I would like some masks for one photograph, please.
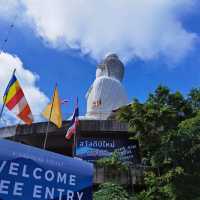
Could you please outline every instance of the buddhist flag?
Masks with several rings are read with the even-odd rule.
[[[24,94],[22,89],[15,75],[15,73],[13,73],[13,75],[8,85],[4,94],[3,101],[4,105],[11,111],[16,115],[23,121],[27,124],[30,125],[33,121],[33,117],[31,111]]]
[[[53,95],[51,103],[47,105],[47,106],[44,110],[42,114],[47,120],[52,122],[53,123],[59,128],[62,126],[62,115],[60,106],[60,102],[61,102],[59,98],[57,86],[54,91],[54,95]]]

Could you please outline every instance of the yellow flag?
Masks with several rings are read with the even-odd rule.
[[[58,93],[58,90],[56,86],[54,93],[54,95],[52,99],[52,102],[49,104],[47,106],[44,110],[42,114],[44,117],[53,123],[59,128],[62,126],[62,115],[60,105],[60,101]]]

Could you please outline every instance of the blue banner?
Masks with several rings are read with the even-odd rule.
[[[90,162],[94,162],[99,159],[104,157],[108,157],[112,155],[113,152],[117,152],[122,162],[129,164],[136,164],[140,163],[139,145],[137,140],[129,140],[129,138],[128,137],[118,138],[110,136],[105,138],[99,137],[78,137],[77,142],[76,152],[76,156]]]
[[[1,146],[0,155],[0,200],[74,200],[92,200],[92,195],[93,167],[90,163],[51,152],[13,142],[6,140],[0,139],[0,148]]]

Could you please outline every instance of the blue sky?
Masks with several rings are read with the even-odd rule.
[[[107,35],[103,33],[99,35],[98,28],[89,29],[83,28],[88,34],[91,41],[85,36],[83,38],[84,33],[79,35],[74,31],[68,35],[68,30],[80,30],[85,22],[80,22],[86,14],[77,12],[73,22],[78,24],[69,26],[66,31],[64,26],[54,32],[50,29],[52,20],[48,21],[49,16],[45,24],[41,24],[37,17],[41,20],[48,16],[42,16],[34,4],[25,5],[28,12],[25,14],[32,19],[27,21],[22,17],[18,17],[15,26],[10,33],[9,38],[3,53],[18,57],[23,64],[23,68],[30,71],[33,75],[37,74],[37,80],[31,85],[39,90],[42,94],[47,97],[43,102],[41,109],[51,96],[56,82],[58,83],[59,91],[61,98],[70,100],[69,105],[63,108],[64,117],[73,111],[73,99],[77,96],[79,97],[80,111],[83,116],[86,110],[86,105],[85,94],[95,78],[96,64],[109,52],[117,52],[125,63],[125,75],[123,83],[128,95],[129,101],[136,97],[143,102],[147,97],[149,93],[154,91],[156,87],[160,84],[168,86],[173,91],[179,90],[185,95],[194,87],[199,87],[200,83],[200,72],[199,68],[200,62],[200,45],[199,41],[200,29],[199,22],[200,18],[200,14],[197,10],[199,5],[195,0],[193,5],[188,5],[189,1],[184,0],[185,4],[178,2],[176,6],[166,5],[157,8],[162,11],[158,16],[152,17],[152,21],[164,13],[163,21],[153,22],[147,27],[138,31],[137,28],[130,29],[134,22],[134,20],[127,19],[127,28],[124,24],[122,28],[127,29],[130,33],[119,32],[119,34],[114,34],[122,27],[118,27]],[[9,26],[13,19],[14,14],[0,16],[0,44],[4,39]],[[163,44],[160,38],[164,31],[166,31],[165,24],[170,30],[175,29],[166,36],[168,45],[163,47]],[[14,10],[16,14],[22,10],[15,6],[11,10],[12,2],[7,11],[9,13]],[[122,6],[125,9],[130,6],[130,0],[125,0]],[[56,14],[55,20],[63,19],[65,25],[72,24]],[[117,15],[109,13],[110,23],[116,19],[111,19]],[[146,5],[144,0],[144,5],[137,5],[142,12]],[[158,1],[152,0],[152,4],[155,4],[151,11],[153,12],[156,6]],[[44,5],[41,5],[41,10],[45,8],[45,2],[48,3],[48,0],[44,0]],[[94,19],[95,23],[99,22],[101,25],[101,18]],[[79,5],[72,5],[71,10],[76,8],[79,9]],[[130,31],[135,31],[138,35],[132,36]],[[2,92],[6,84],[5,80],[0,91]],[[177,34],[183,34],[182,40],[178,38]],[[93,9],[102,5],[90,5]],[[113,43],[109,37],[114,38],[117,43]],[[182,27],[174,28],[179,22]],[[168,20],[175,16],[175,22]],[[145,20],[141,20],[141,26],[144,26]],[[59,35],[58,32],[63,30],[63,35]],[[93,24],[87,19],[86,21],[92,26]],[[110,11],[114,13],[117,7]],[[147,35],[142,35],[147,29]],[[104,44],[104,38],[109,45]],[[37,101],[32,104],[37,107]],[[131,12],[130,7],[127,13]],[[155,31],[148,31],[155,28]],[[149,40],[149,35],[153,35]],[[189,10],[185,9],[191,6]],[[117,46],[121,44],[122,48]],[[105,26],[108,27],[104,20]],[[111,9],[113,5],[109,5]],[[186,44],[182,45],[186,40]],[[110,45],[110,49],[106,46]],[[123,33],[126,37],[123,38]]]

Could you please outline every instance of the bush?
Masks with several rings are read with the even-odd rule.
[[[121,186],[120,185],[109,182],[105,183],[101,185],[99,190],[98,191],[94,193],[94,198],[92,199],[97,200],[127,200],[129,199],[128,194],[125,189]]]

